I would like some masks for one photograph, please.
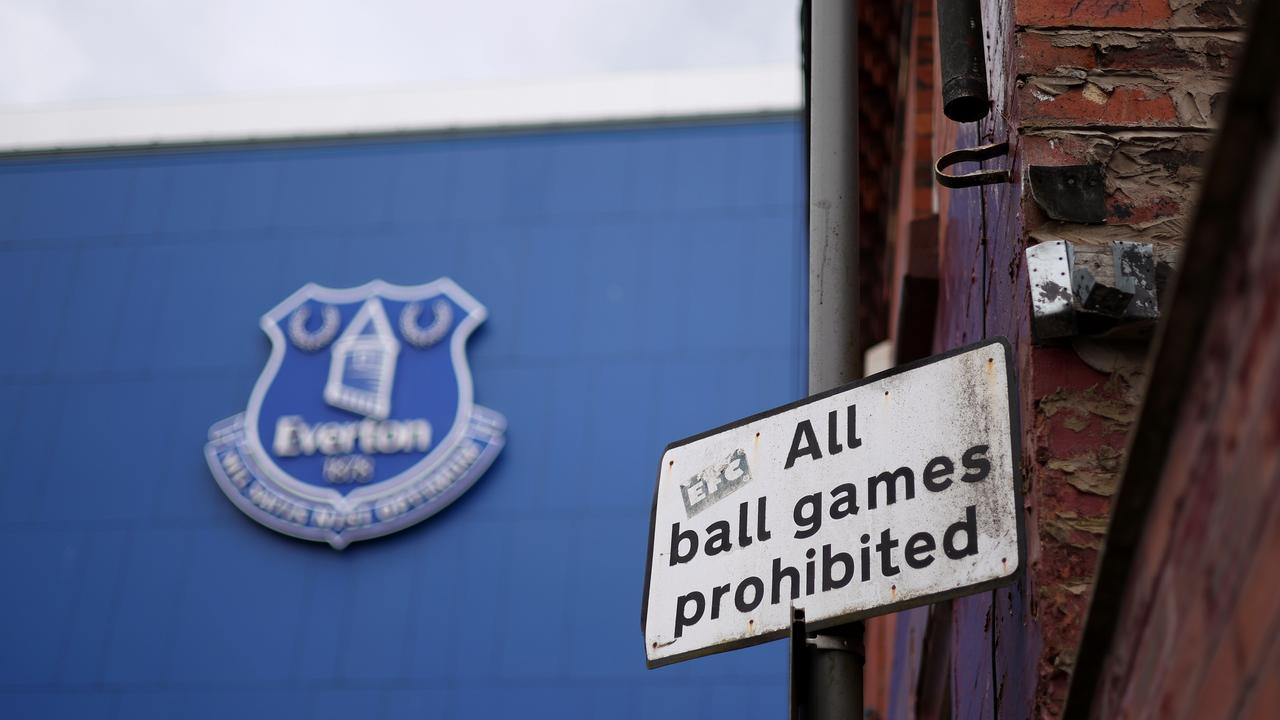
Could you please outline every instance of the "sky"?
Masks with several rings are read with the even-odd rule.
[[[632,72],[799,65],[797,0],[331,0],[0,0],[0,108],[13,110],[138,100],[157,101],[273,96],[334,90],[359,91],[531,82]]]

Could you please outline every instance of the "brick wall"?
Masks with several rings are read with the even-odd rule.
[[[916,717],[944,691],[954,717],[1055,717],[1061,708],[1125,443],[1141,397],[1143,346],[1080,342],[1034,348],[1029,329],[1030,299],[1023,253],[1029,243],[1062,238],[1080,245],[1105,245],[1120,239],[1153,243],[1172,255],[1182,235],[1241,33],[1244,3],[1233,0],[983,0],[985,38],[992,111],[982,123],[959,125],[946,120],[931,97],[932,159],[952,149],[1008,140],[1012,154],[986,164],[1011,168],[1013,183],[936,193],[938,298],[932,350],[941,351],[989,336],[1006,335],[1016,346],[1023,425],[1023,462],[1029,548],[1026,576],[1014,586],[899,615],[893,657],[894,683],[882,710],[891,717]],[[1026,180],[1028,166],[1087,163],[1101,163],[1106,175],[1106,223],[1095,226],[1051,221],[1032,200]],[[904,71],[917,92],[917,108],[938,85],[936,56],[932,88],[918,77],[932,59],[914,54]],[[913,257],[898,234],[894,276],[909,276]],[[919,163],[910,154],[898,170],[921,193]],[[897,281],[896,308],[909,303],[909,285]],[[929,0],[917,2],[916,20],[928,23]],[[898,203],[899,224],[920,207]],[[936,677],[946,678],[945,687],[929,684]]]
[[[1226,109],[1187,236],[1183,265],[1152,357],[1150,385],[1134,432],[1072,686],[1067,716],[1073,718],[1272,718],[1280,709],[1280,565],[1280,396],[1280,212],[1280,89],[1273,76],[1280,63],[1280,5],[1259,6]]]

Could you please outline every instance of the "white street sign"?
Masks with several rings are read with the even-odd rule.
[[[652,517],[642,625],[650,668],[786,636],[792,606],[804,609],[808,628],[821,627],[983,590],[1009,580],[1023,565],[1024,547],[1011,352],[1005,339],[995,339],[915,363],[669,445],[661,460]]]

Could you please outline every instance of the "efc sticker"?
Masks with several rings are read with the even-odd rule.
[[[448,278],[405,288],[377,281],[353,289],[332,289],[309,283],[264,315],[259,324],[272,343],[271,355],[252,392],[246,411],[212,425],[205,454],[213,475],[225,494],[250,517],[280,532],[342,548],[353,541],[387,534],[419,522],[442,509],[472,486],[503,448],[506,422],[501,414],[475,404],[465,345],[468,337],[486,317],[486,309]]]
[[[687,514],[692,517],[744,485],[750,480],[750,476],[745,451],[736,448],[731,455],[722,462],[704,469],[681,485],[681,492]]]

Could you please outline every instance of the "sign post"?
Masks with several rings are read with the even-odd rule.
[[[1025,546],[1020,497],[1018,438],[1011,351],[1006,340],[994,339],[905,366],[670,444],[661,459],[652,515],[642,623],[648,666],[653,667],[784,637],[793,629],[793,609],[801,609],[809,631],[995,587],[1011,579],[1022,566]]]
[[[862,345],[860,335],[860,273],[859,64],[858,41],[860,0],[806,0],[802,3],[806,64],[806,99],[808,179],[807,192],[809,265],[808,308],[808,394],[814,395],[862,378]],[[862,717],[863,633],[862,627],[830,627],[821,636],[806,631],[790,654],[800,663],[792,667],[793,673],[803,671],[800,697],[793,697],[793,717],[810,719]]]

